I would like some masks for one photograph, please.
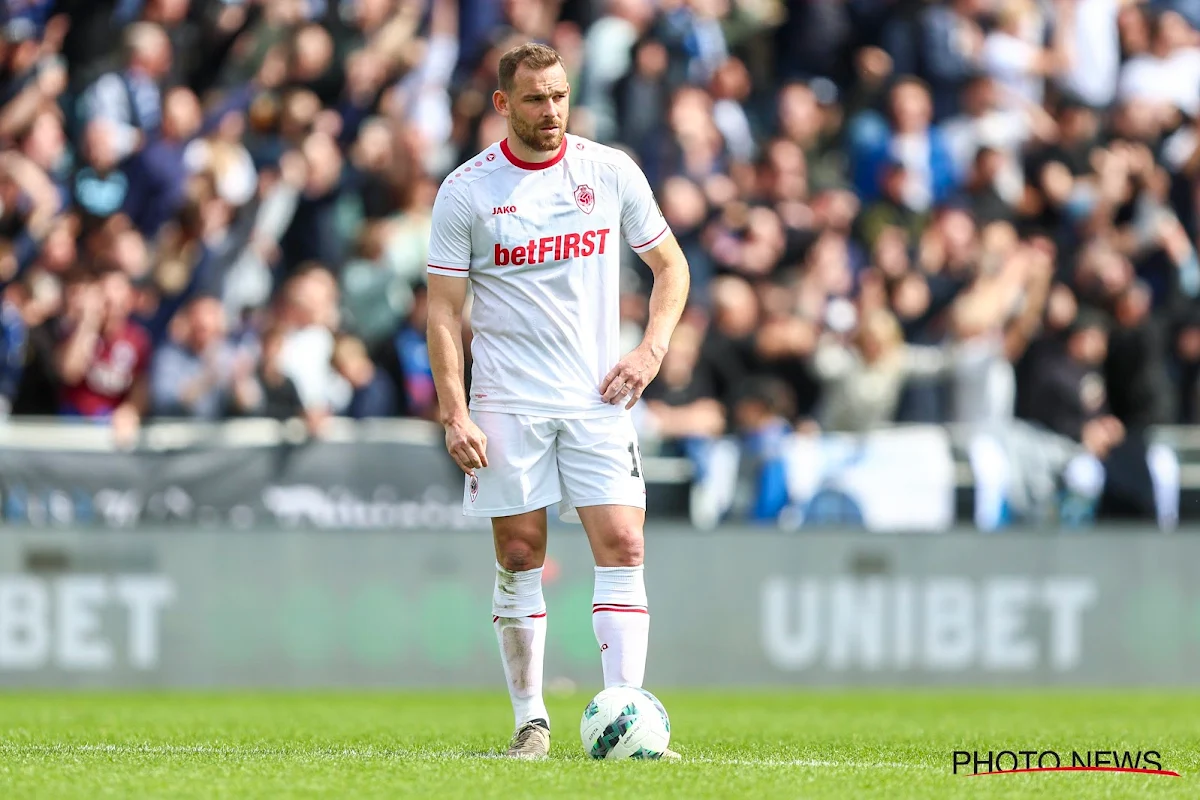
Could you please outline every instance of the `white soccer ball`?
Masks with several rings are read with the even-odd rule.
[[[659,759],[667,748],[670,740],[670,724],[668,714],[660,701],[646,689],[630,686],[614,686],[606,689],[597,694],[584,710],[581,722],[581,740],[585,752],[595,759]]]

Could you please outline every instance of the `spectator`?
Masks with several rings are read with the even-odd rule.
[[[947,359],[940,350],[904,344],[898,321],[888,310],[877,310],[869,314],[859,327],[855,340],[849,347],[829,335],[820,345],[814,357],[814,369],[823,383],[821,424],[824,429],[839,431],[865,431],[884,426],[895,421],[901,392],[907,379],[937,376],[947,368]]]
[[[284,274],[290,274],[306,261],[314,261],[324,264],[340,264],[343,253],[337,232],[335,215],[341,189],[343,158],[333,138],[326,133],[316,132],[304,138],[299,149],[306,162],[307,179],[290,224],[280,243]]]
[[[984,34],[977,18],[983,11],[983,5],[977,0],[953,0],[943,4],[933,4],[922,15],[920,44],[922,62],[926,64],[927,75],[932,91],[933,113],[938,120],[956,114],[958,100],[963,84],[980,66],[984,41]]]
[[[754,335],[759,319],[758,299],[750,285],[743,279],[725,275],[712,283],[712,324],[708,327],[705,340],[701,347],[700,366],[712,376],[714,394],[730,409],[736,395],[755,369]]]
[[[855,186],[865,201],[873,200],[880,195],[882,170],[886,163],[904,167],[900,194],[905,206],[919,213],[926,211],[947,198],[958,183],[949,147],[941,130],[932,124],[933,112],[928,89],[918,80],[908,78],[897,82],[889,94],[889,128],[884,135],[857,143],[852,154],[854,161]]]
[[[985,148],[996,151],[1003,156],[1003,162],[994,179],[998,193],[1011,205],[1016,206],[1023,200],[1025,180],[1022,170],[1022,156],[1028,142],[1037,144],[1052,142],[1059,135],[1054,120],[1038,104],[1028,103],[1005,107],[1000,104],[997,82],[987,75],[979,75],[970,80],[964,88],[961,105],[961,113],[945,121],[942,127],[953,158],[955,173],[965,180],[975,168],[979,151]]]
[[[164,109],[161,135],[130,158],[123,168],[129,187],[124,200],[124,212],[143,235],[153,238],[165,223],[182,209],[186,201],[187,173],[184,147],[201,128],[201,110],[197,97],[187,88],[177,88],[168,92],[163,103]]]
[[[694,274],[685,323],[638,412],[645,431],[658,430],[662,453],[687,455],[703,488],[691,498],[696,518],[708,525],[730,509],[767,522],[789,504],[776,455],[797,430],[873,430],[899,421],[959,425],[977,483],[977,523],[989,531],[1020,517],[1132,513],[1171,525],[1171,455],[1152,444],[1156,425],[1198,419],[1200,266],[1195,182],[1200,173],[1200,39],[1193,0],[1138,6],[1103,0],[808,3],[622,0],[608,3],[498,3],[475,0],[229,3],[218,0],[125,1],[10,3],[0,63],[0,364],[0,392],[16,415],[60,414],[109,423],[129,443],[143,415],[301,417],[315,435],[330,415],[437,417],[425,341],[425,271],[432,199],[448,172],[503,136],[504,122],[490,104],[501,53],[532,38],[560,49],[573,87],[571,132],[625,147],[641,162]],[[651,277],[633,253],[625,251],[619,302],[626,339],[644,325]],[[1110,410],[1091,405],[1102,384]],[[738,494],[738,473],[755,488]]]
[[[984,68],[1001,85],[1001,105],[1010,109],[1042,104],[1046,77],[1056,75],[1069,65],[1071,57],[1067,33],[1071,24],[1075,5],[1070,2],[1055,3],[1055,45],[1048,49],[1042,47],[1040,34],[1042,30],[1039,8],[1030,0],[1005,0],[999,10],[996,29],[986,36],[982,49],[981,60]]]
[[[711,379],[699,367],[702,334],[695,325],[686,322],[677,327],[658,377],[643,394],[645,409],[642,431],[650,438],[678,445],[678,454],[686,456],[692,461],[698,479],[702,479],[707,460],[706,444],[725,433],[727,423],[724,408],[716,398]]]
[[[191,300],[181,313],[180,321],[182,330],[178,341],[170,341],[162,345],[155,354],[151,375],[151,396],[153,413],[160,417],[181,417],[202,420],[218,420],[221,416],[235,373],[247,371],[241,361],[253,362],[253,355],[237,350],[227,338],[227,324],[223,307],[217,298],[201,296]]]
[[[140,427],[141,419],[148,406],[146,378],[151,354],[149,336],[131,319],[133,291],[129,277],[123,272],[112,270],[80,288],[73,298],[77,306],[67,308],[68,322],[63,341],[58,346],[58,372],[62,379],[61,414],[93,421],[111,421],[118,441],[129,444]]]
[[[828,92],[837,90],[829,82],[815,82],[809,83],[791,83],[781,89],[778,98],[779,133],[801,147],[804,153],[809,181],[817,185],[831,185],[841,183],[846,179],[845,155],[838,142],[839,114],[828,94],[823,98],[818,93],[818,89]]]
[[[1122,66],[1118,87],[1118,97],[1122,100],[1139,100],[1147,103],[1149,114],[1163,120],[1174,112],[1181,112],[1194,118],[1200,110],[1200,53],[1196,33],[1182,16],[1172,11],[1165,11],[1152,16],[1149,51],[1130,59]]]
[[[394,416],[397,411],[394,386],[371,360],[361,340],[350,336],[339,336],[335,344],[332,359],[333,366],[353,389],[349,402],[340,414],[353,419],[384,418]]]
[[[1066,94],[1078,98],[1080,102],[1093,109],[1104,108],[1111,104],[1116,94],[1121,58],[1121,46],[1118,30],[1118,15],[1122,6],[1137,13],[1135,8],[1116,0],[1076,0],[1072,17],[1062,25],[1065,42],[1064,46],[1070,49],[1072,59],[1057,82]]]
[[[1179,421],[1185,424],[1196,424],[1200,419],[1200,310],[1192,309],[1186,318],[1182,320],[1174,345],[1172,354],[1178,362],[1180,371],[1176,392],[1178,397]]]
[[[127,59],[124,69],[104,74],[86,92],[82,101],[82,122],[89,123],[102,118],[112,123],[112,147],[118,159],[131,155],[146,140],[158,134],[162,121],[161,83],[172,67],[172,44],[160,25],[140,21],[127,28],[124,37]]]
[[[286,336],[281,328],[271,328],[263,333],[261,361],[257,370],[249,369],[251,362],[246,361],[238,363],[234,372],[227,415],[231,417],[262,417],[283,421],[304,416],[309,423],[309,431],[319,429],[319,418],[307,413],[294,383],[282,370],[282,354]]]
[[[6,419],[11,412],[21,381],[28,343],[28,333],[23,306],[29,300],[25,295],[25,288],[20,284],[13,283],[6,288],[0,301],[0,419]]]
[[[306,410],[314,415],[324,417],[349,403],[350,387],[333,369],[332,362],[335,341],[334,332],[338,327],[337,294],[336,284],[328,270],[318,264],[308,263],[284,286],[278,316],[279,322],[285,329],[283,348],[280,354],[280,368],[294,383]]]
[[[102,227],[105,222],[121,211],[127,200],[129,188],[128,177],[118,169],[121,156],[119,140],[120,129],[110,119],[99,117],[88,122],[85,130],[82,151],[83,161],[72,180],[72,200],[82,213],[84,234],[93,232]]]
[[[43,272],[33,272],[24,279],[27,286],[28,299],[25,305],[25,319],[28,332],[25,358],[18,390],[13,402],[12,415],[48,417],[56,416],[60,410],[59,396],[61,381],[58,371],[57,349],[65,328],[64,297],[78,293],[85,284],[83,273],[77,272],[63,274],[62,279]]]
[[[749,476],[748,493],[739,501],[746,506],[740,510],[740,514],[755,522],[770,523],[776,521],[788,502],[786,463],[783,451],[787,437],[793,430],[790,420],[796,416],[796,409],[787,386],[778,380],[759,379],[742,388],[734,407],[734,420],[742,448],[743,465],[739,469],[740,474]]]
[[[408,315],[391,338],[383,344],[378,360],[390,377],[397,399],[397,412],[405,416],[429,419],[435,419],[438,410],[431,366],[429,360],[426,336],[427,314],[427,286],[421,281],[411,285],[412,305]]]

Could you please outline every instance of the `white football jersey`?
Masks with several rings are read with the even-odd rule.
[[[428,271],[432,274],[470,279],[473,295],[470,316],[472,330],[470,408],[564,418],[597,417],[624,412],[624,404],[604,404],[598,385],[623,355],[619,343],[619,268],[622,238],[638,253],[659,246],[669,233],[644,173],[625,152],[568,134],[556,156],[541,164],[522,162],[511,153],[505,140],[493,145],[446,177],[434,202]]]

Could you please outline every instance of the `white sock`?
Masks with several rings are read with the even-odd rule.
[[[602,669],[605,688],[620,685],[641,686],[644,678],[650,621],[647,606],[643,566],[630,567],[596,567],[593,606],[593,627],[601,652]]]
[[[496,632],[515,719],[515,726],[540,718],[549,723],[549,716],[543,699],[543,668],[547,623],[546,610],[541,584],[542,568],[516,572],[506,570],[497,562],[497,575],[493,601],[493,624]]]

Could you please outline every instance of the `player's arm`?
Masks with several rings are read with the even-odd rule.
[[[622,402],[627,396],[626,409],[632,408],[658,372],[676,326],[686,305],[690,287],[689,265],[683,252],[662,215],[647,181],[641,170],[629,161],[624,170],[627,183],[622,194],[622,232],[629,244],[653,273],[653,286],[649,303],[649,320],[641,343],[606,375],[599,388],[604,401],[611,404]]]
[[[466,279],[428,274],[428,310],[427,339],[431,368],[439,404],[440,420],[445,428],[447,450],[465,473],[473,475],[475,469],[487,466],[486,449],[486,437],[469,417],[464,381],[463,316],[467,287]]]
[[[649,319],[641,344],[618,363],[606,376],[600,387],[604,401],[613,405],[627,397],[626,409],[632,408],[658,372],[676,326],[686,305],[690,287],[690,275],[687,260],[674,236],[668,231],[658,246],[638,254],[653,273],[653,286],[649,303]]]
[[[464,354],[462,333],[463,315],[467,290],[467,280],[430,274],[428,278],[428,311],[427,334],[429,355],[440,411],[440,421],[447,426],[468,416],[464,377]]]
[[[649,318],[642,343],[661,359],[665,356],[671,338],[684,310],[690,290],[690,274],[688,262],[675,237],[669,231],[660,245],[639,255],[653,274],[653,285],[649,303]]]
[[[463,313],[467,295],[471,240],[471,209],[465,196],[447,183],[440,189],[434,204],[427,279],[428,293],[427,347],[439,406],[439,418],[445,428],[447,451],[466,474],[473,475],[475,469],[487,466],[485,436],[470,418],[464,379]]]

